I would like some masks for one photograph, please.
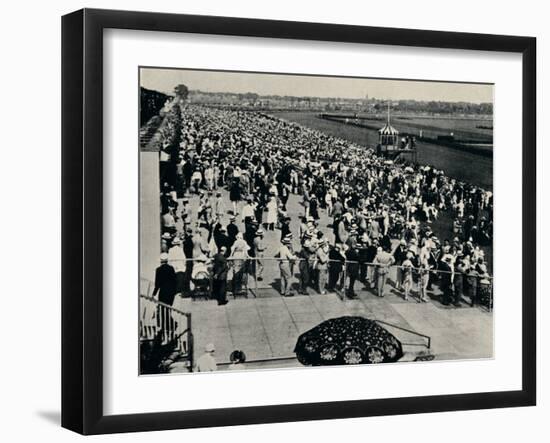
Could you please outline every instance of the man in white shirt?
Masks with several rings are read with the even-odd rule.
[[[242,221],[244,222],[246,219],[246,217],[250,217],[251,220],[254,219],[256,206],[253,202],[251,198],[248,198],[247,201],[242,210]]]
[[[168,252],[168,263],[174,268],[176,272],[185,272],[186,266],[186,258],[183,250],[181,246],[181,241],[179,237],[175,237],[172,242],[172,246]]]
[[[215,349],[214,344],[210,343],[205,346],[205,352],[202,356],[198,358],[196,365],[196,372],[212,372],[217,370],[217,364],[214,357]]]
[[[377,290],[379,297],[384,297],[384,291],[390,266],[392,266],[395,261],[393,256],[389,252],[385,251],[380,247],[378,247],[376,256],[373,262],[377,267],[377,273],[378,277],[377,282],[378,289]]]
[[[161,217],[162,221],[162,225],[165,232],[175,233],[176,229],[176,225],[175,220],[172,214],[168,211],[166,211]]]

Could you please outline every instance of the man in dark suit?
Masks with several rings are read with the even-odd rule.
[[[228,303],[226,295],[227,281],[228,265],[226,256],[227,250],[225,246],[221,246],[218,253],[214,256],[213,263],[213,285],[212,290],[213,296],[217,299],[218,305],[224,305]]]
[[[342,250],[342,244],[336,244],[335,247],[330,250],[329,255],[329,276],[328,285],[327,289],[331,292],[335,290],[342,271],[343,269],[343,265],[345,260],[345,256]]]
[[[228,224],[226,229],[228,238],[229,238],[229,248],[230,250],[232,246],[236,239],[237,234],[239,233],[239,229],[235,222],[237,218],[233,215],[231,215],[230,218],[230,223]]]
[[[213,233],[214,240],[219,252],[223,246],[226,250],[228,252],[232,244],[231,240],[229,238],[226,233],[226,228],[224,227],[219,222],[215,225]],[[226,252],[226,256],[229,254]]]
[[[182,168],[183,172],[185,186],[185,190],[184,192],[188,193],[190,189],[191,183],[191,178],[193,173],[194,167],[192,161],[188,158]]]
[[[346,265],[346,269],[347,275],[349,279],[349,284],[346,293],[347,297],[352,299],[358,297],[354,289],[355,282],[359,275],[359,255],[357,250],[355,246],[349,248],[346,252],[346,259],[348,262]]]
[[[357,245],[358,258],[359,264],[359,275],[358,279],[366,286],[368,285],[368,265],[367,267],[368,259],[368,255],[369,239],[366,233],[361,236]]]
[[[282,221],[281,226],[281,240],[291,234],[290,224],[291,218],[287,216],[285,216]]]
[[[192,235],[193,231],[189,226],[185,231],[185,236],[183,242],[183,249],[186,259],[189,259],[193,257],[193,251],[194,247],[193,242],[193,237]],[[184,284],[185,291],[188,297],[189,295],[191,278],[193,270],[193,260],[186,260],[186,266]]]
[[[395,285],[396,289],[400,290],[403,282],[403,271],[401,267],[406,258],[407,252],[406,240],[402,239],[398,247],[394,250],[393,255],[394,259],[394,263],[396,266],[396,276]]]
[[[447,254],[440,263],[439,271],[441,271],[440,284],[440,288],[442,292],[442,303],[447,306],[451,303],[453,296],[452,279],[451,256]],[[459,304],[457,301],[457,307]]]
[[[175,270],[172,266],[168,264],[168,254],[164,253],[160,255],[161,265],[156,269],[155,278],[155,286],[153,296],[159,295],[159,301],[172,307],[177,288],[177,282]]]

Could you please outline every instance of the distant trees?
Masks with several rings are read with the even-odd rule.
[[[361,98],[321,97],[277,95],[261,95],[250,92],[243,93],[231,92],[211,92],[196,90],[188,91],[184,84],[176,87],[176,95],[178,95],[177,89],[181,87],[181,96],[188,99],[194,103],[227,106],[245,107],[258,106],[267,108],[334,111],[369,112],[385,113],[387,109],[387,100],[372,98],[367,99]],[[468,115],[493,115],[493,103],[452,102],[434,100],[428,101],[421,101],[409,99],[392,100],[391,109],[392,113],[398,113],[403,114],[408,113],[415,114],[419,113],[449,115],[463,114]]]
[[[406,100],[399,100],[397,106],[392,106],[392,110],[403,112],[422,112],[444,114],[484,114],[489,115],[493,113],[493,103],[480,103],[480,104],[465,102],[426,101]]]
[[[182,84],[175,86],[174,92],[177,98],[181,100],[185,100],[187,99],[189,94],[189,90],[187,86],[183,84]]]

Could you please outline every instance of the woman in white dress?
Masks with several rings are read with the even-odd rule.
[[[233,267],[233,294],[236,295],[243,292],[243,284],[246,277],[246,262],[249,257],[248,252],[250,248],[246,241],[243,239],[243,235],[240,231],[236,236],[236,240],[232,247],[230,257],[232,259]]]
[[[275,197],[271,196],[268,203],[267,204],[267,229],[273,231],[274,231],[275,225],[277,221],[277,209],[278,211],[277,203],[275,199]]]

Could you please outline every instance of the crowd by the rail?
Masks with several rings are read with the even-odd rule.
[[[210,294],[221,304],[227,303],[228,277],[231,272],[231,292],[236,295],[242,292],[249,274],[259,281],[264,279],[264,268],[268,260],[275,260],[280,272],[280,293],[285,296],[294,295],[293,280],[297,274],[299,292],[306,293],[312,289],[321,293],[338,290],[350,298],[356,298],[356,283],[360,282],[381,297],[385,295],[387,277],[406,300],[413,296],[418,302],[427,301],[433,283],[440,287],[442,303],[459,305],[463,295],[473,304],[484,300],[491,284],[483,247],[492,244],[493,208],[492,193],[473,185],[449,177],[432,167],[412,164],[395,164],[376,155],[372,150],[300,125],[262,114],[215,109],[185,104],[172,104],[161,128],[160,164],[161,202],[161,265],[156,271],[155,290],[166,303],[172,304],[175,294],[187,295],[208,279]],[[444,212],[448,221],[448,238],[438,239],[431,226]],[[265,239],[266,231],[281,230],[278,247],[269,247]],[[302,211],[297,215],[286,210],[291,194],[300,200]],[[332,221],[330,233],[324,232],[318,224],[323,210]],[[291,222],[300,219],[299,229],[292,232]],[[198,200],[198,209],[192,209],[191,199]]]

